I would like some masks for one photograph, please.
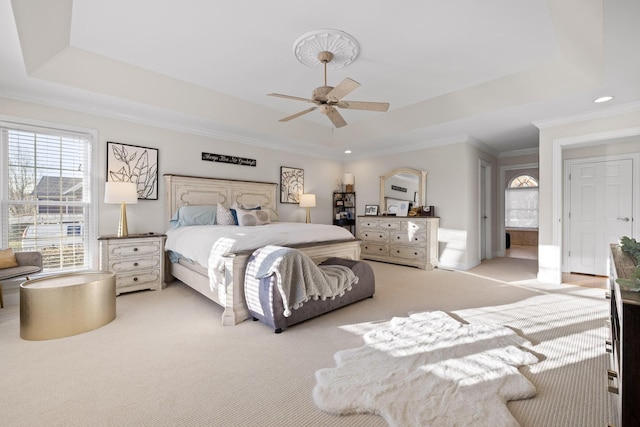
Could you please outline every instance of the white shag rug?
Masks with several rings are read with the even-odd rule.
[[[340,415],[367,413],[380,415],[393,427],[428,426],[519,426],[506,406],[506,401],[532,398],[536,391],[534,385],[517,370],[519,366],[534,364],[539,360],[532,353],[521,348],[532,344],[507,327],[496,325],[462,323],[443,312],[437,311],[413,314],[406,318],[395,318],[364,335],[365,345],[359,348],[340,351],[335,354],[336,367],[316,371],[317,383],[313,391],[314,402],[321,410]]]

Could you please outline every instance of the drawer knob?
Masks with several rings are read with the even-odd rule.
[[[612,379],[617,378],[618,375],[617,372],[609,369],[607,371],[607,375],[609,379]]]
[[[611,299],[611,293],[610,291],[606,291],[605,294],[605,298],[607,299]]]
[[[134,252],[139,250],[138,249],[137,247],[135,248],[133,248],[133,250]]]
[[[133,265],[137,267],[139,264],[138,262],[135,262]]]
[[[138,281],[138,279],[139,278],[135,277],[133,279],[134,282]]]

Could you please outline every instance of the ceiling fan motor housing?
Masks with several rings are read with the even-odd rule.
[[[334,89],[333,87],[329,86],[321,86],[316,88],[315,88],[312,93],[312,97],[311,97],[314,102],[322,104],[327,103],[327,95],[330,91]]]

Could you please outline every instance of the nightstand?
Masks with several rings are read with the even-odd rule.
[[[164,245],[167,236],[163,234],[133,234],[125,237],[109,236],[102,236],[98,237],[100,248],[100,269],[104,271],[110,271],[116,274],[116,295],[127,292],[149,289],[160,290],[165,286],[164,281],[165,258]]]

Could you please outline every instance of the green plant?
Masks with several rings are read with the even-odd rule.
[[[633,257],[636,264],[640,263],[640,243],[636,241],[636,239],[627,236],[623,236],[620,240],[620,246],[622,250],[628,253]]]
[[[640,291],[640,266],[637,265],[640,264],[640,244],[633,238],[624,235],[620,240],[620,246],[622,250],[628,253],[632,256],[637,267],[636,268],[631,276],[627,278],[619,278],[615,280],[619,285],[628,290],[635,291]]]

